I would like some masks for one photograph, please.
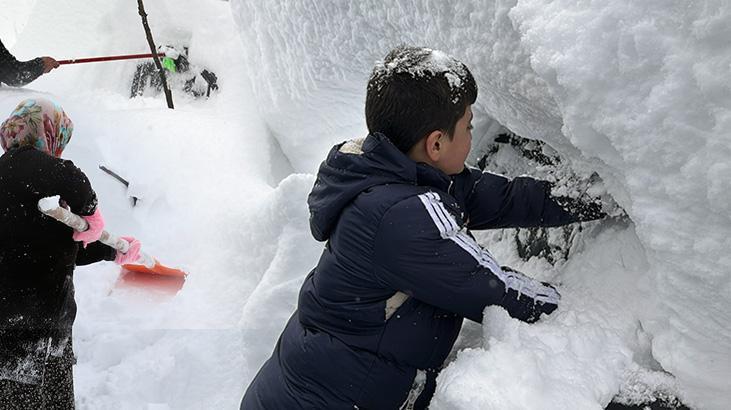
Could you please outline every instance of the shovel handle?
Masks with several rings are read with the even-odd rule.
[[[141,54],[121,55],[109,56],[97,57],[83,58],[63,60],[58,60],[59,65],[76,64],[97,62],[114,61],[120,60],[139,59],[157,57],[164,57],[167,55],[165,53],[161,53],[153,54],[150,53],[146,54]]]
[[[49,200],[58,203],[55,197],[41,199],[38,204],[38,209],[44,214],[66,225],[79,232],[85,232],[88,228],[88,224],[85,219],[58,205],[54,207],[49,205]],[[125,253],[129,250],[129,242],[104,230],[101,235],[99,241],[111,247],[120,252]],[[143,252],[140,252],[140,256],[135,263],[151,268],[155,265],[155,259]]]

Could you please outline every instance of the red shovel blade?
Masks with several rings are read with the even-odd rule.
[[[146,290],[152,290],[163,294],[174,295],[183,287],[187,273],[179,269],[171,268],[163,265],[156,261],[155,264],[151,269],[143,265],[131,264],[126,264],[122,266],[122,271],[115,287],[120,288],[143,288]]]
[[[123,268],[132,271],[142,273],[161,275],[165,276],[180,277],[185,278],[187,275],[187,273],[179,269],[171,268],[163,265],[159,263],[159,261],[155,260],[155,264],[151,269],[143,265],[133,264],[127,264],[123,265]]]
[[[135,288],[171,296],[175,294],[183,287],[185,280],[185,276],[176,276],[153,274],[128,269],[126,265],[122,270],[114,288]]]

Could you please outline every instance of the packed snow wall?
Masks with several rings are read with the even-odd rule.
[[[443,49],[468,64],[481,91],[473,110],[476,120],[474,147],[479,147],[495,135],[495,122],[524,137],[547,142],[579,173],[598,172],[607,190],[626,211],[633,223],[622,229],[606,229],[580,244],[581,253],[550,275],[575,287],[570,290],[592,289],[568,307],[600,308],[602,318],[559,316],[534,335],[491,312],[480,348],[461,353],[441,377],[434,405],[443,408],[521,408],[547,396],[540,386],[571,389],[565,380],[541,380],[521,393],[526,399],[506,397],[499,407],[487,397],[504,387],[490,370],[510,369],[510,363],[500,363],[501,353],[514,360],[537,340],[545,340],[554,353],[569,343],[577,354],[562,362],[584,367],[566,367],[560,375],[578,374],[585,378],[585,405],[603,405],[634,376],[631,363],[651,361],[654,367],[673,375],[678,394],[693,408],[722,409],[731,401],[731,255],[731,92],[731,52],[727,40],[731,34],[731,6],[723,0],[688,3],[684,1],[609,2],[528,0],[482,1],[477,0],[321,1],[233,0],[232,6],[246,50],[245,57],[261,113],[296,171],[313,172],[331,144],[364,134],[363,104],[366,84],[372,65],[396,45],[406,43]],[[541,367],[557,365],[538,354],[516,368],[543,375],[551,372]],[[609,315],[621,335],[613,346],[599,323]],[[576,339],[563,339],[558,329],[578,329],[586,324],[588,330]],[[484,374],[469,367],[482,359]],[[608,363],[590,362],[597,355]],[[541,408],[563,408],[546,402]],[[499,237],[489,245],[501,248]]]

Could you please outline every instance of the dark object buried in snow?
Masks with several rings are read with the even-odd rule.
[[[629,217],[609,196],[597,197],[591,187],[603,183],[598,174],[582,175],[575,171],[553,149],[543,142],[522,137],[506,130],[494,138],[492,143],[485,146],[479,154],[478,167],[483,170],[505,174],[512,177],[523,174],[538,175],[543,179],[555,180],[554,188],[566,185],[582,187],[570,197],[560,197],[556,200],[566,209],[581,215],[592,215],[607,209],[612,209],[610,217],[621,223],[629,223]],[[513,230],[504,230],[503,239],[513,237],[519,257],[526,261],[536,257],[542,259],[555,266],[568,260],[576,242],[583,236],[581,223],[556,228],[520,228]],[[617,402],[612,402],[604,409],[609,410],[692,410],[676,398],[657,391],[653,400],[638,404],[628,404]]]
[[[102,165],[98,167],[104,172],[112,177],[116,180],[121,183],[127,188],[129,188],[129,182],[118,174],[117,173]],[[139,200],[138,196],[131,195],[132,203],[132,207],[136,206],[136,205]]]
[[[691,410],[690,408],[681,403],[676,398],[670,401],[662,400],[657,400],[653,402],[634,405],[623,404],[615,402],[611,402],[604,410]]]
[[[210,97],[211,92],[219,89],[216,74],[206,69],[191,65],[188,59],[188,48],[184,47],[182,52],[173,51],[169,52],[173,48],[167,47],[170,56],[164,59],[163,64],[167,71],[168,84],[171,89],[177,89],[189,94],[196,98],[203,97]],[[162,92],[162,81],[154,64],[148,61],[138,64],[132,82],[130,93],[130,98],[144,95],[149,88],[156,93]],[[173,58],[176,53],[177,57]]]
[[[559,154],[544,142],[525,138],[505,130],[493,138],[493,143],[484,147],[477,163],[479,169],[512,177],[528,174],[550,182],[555,200],[561,207],[585,220],[593,220],[603,218],[610,212],[609,217],[621,220],[627,219],[625,212],[607,195],[597,196],[594,191],[603,184],[599,174],[583,175],[573,170],[567,162],[563,160]],[[518,228],[513,231],[516,248],[521,259],[526,260],[536,257],[544,259],[552,265],[565,261],[569,258],[574,241],[583,229],[581,223],[555,228]]]

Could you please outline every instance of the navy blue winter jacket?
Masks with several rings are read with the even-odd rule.
[[[519,320],[536,321],[541,312],[550,312],[559,301],[555,290],[516,272],[503,270],[473,239],[468,229],[562,225],[578,220],[551,200],[549,183],[522,177],[513,180],[472,169],[451,177],[428,165],[414,163],[384,136],[374,133],[359,143],[352,141],[334,147],[322,165],[309,199],[311,232],[318,241],[327,241],[318,265],[307,275],[299,295],[298,308],[287,324],[272,355],[249,386],[241,404],[241,409],[398,409],[417,398],[423,386],[422,370],[433,376],[416,407],[425,407],[433,393],[434,377],[451,351],[465,317],[480,323],[486,305],[500,305]]]

